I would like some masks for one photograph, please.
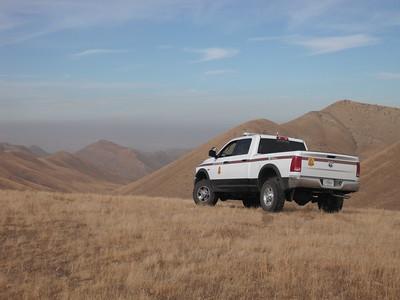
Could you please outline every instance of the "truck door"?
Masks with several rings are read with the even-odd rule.
[[[247,191],[249,183],[249,177],[248,173],[249,169],[249,151],[252,140],[252,138],[246,138],[233,141],[226,145],[220,152],[216,161],[214,178],[215,180],[213,183],[217,190],[224,191],[224,190],[231,191]]]

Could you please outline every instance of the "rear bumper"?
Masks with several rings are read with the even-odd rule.
[[[288,177],[288,185],[290,189],[295,188],[304,188],[322,190],[335,190],[345,192],[355,192],[359,190],[360,185],[360,181],[346,180],[341,180],[335,179],[335,187],[327,187],[323,186],[321,178],[313,177],[301,176],[296,177]]]

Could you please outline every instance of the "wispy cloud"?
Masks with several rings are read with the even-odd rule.
[[[378,43],[379,39],[373,36],[366,34],[355,34],[353,35],[336,36],[314,37],[307,37],[295,35],[288,36],[274,37],[265,36],[255,37],[249,38],[248,41],[255,42],[276,41],[287,44],[292,45],[300,46],[308,50],[311,55],[316,55],[332,53],[341,51],[353,48],[357,48],[362,47],[373,45]]]
[[[111,54],[124,53],[128,52],[127,50],[123,49],[89,49],[85,50],[72,54],[73,57],[77,58],[95,55],[102,54]]]
[[[365,34],[354,34],[356,35],[339,36],[321,37],[301,38],[289,39],[288,41],[289,43],[301,46],[309,50],[311,55],[316,55],[337,52],[353,48],[363,47],[376,44],[379,40],[372,36]]]
[[[189,4],[187,0],[156,0],[152,1],[134,0],[125,0],[103,1],[100,6],[98,0],[72,1],[53,1],[45,0],[41,1],[23,0],[14,1],[10,0],[4,0],[0,2],[0,37],[0,45],[19,43],[63,30],[86,28],[100,25],[105,26],[119,25],[125,22],[132,21],[150,20],[156,22],[164,22],[182,16],[187,16],[193,20],[197,20],[208,19],[207,15],[213,15],[216,9],[221,12],[227,5],[226,0],[212,0],[194,1]]]
[[[190,52],[196,53],[200,55],[200,58],[194,62],[204,62],[216,60],[219,60],[233,57],[239,54],[239,50],[238,49],[228,48],[219,48],[215,47],[215,48],[193,49],[188,48],[184,49],[185,51]]]
[[[229,74],[237,73],[237,71],[232,69],[218,69],[214,70],[209,70],[204,72],[204,75],[211,76],[215,76]]]
[[[279,0],[263,1],[257,0],[249,1],[249,5],[244,5],[238,0],[207,0],[197,1],[177,0],[155,0],[151,1],[135,0],[125,0],[103,1],[101,6],[97,0],[73,1],[63,1],[2,0],[0,4],[0,45],[18,43],[63,30],[92,27],[100,25],[105,26],[119,25],[124,22],[146,20],[161,22],[182,18],[197,23],[212,23],[220,27],[231,23],[233,27],[240,28],[247,25],[264,24],[277,21],[294,32],[300,27],[319,28],[336,28],[341,32],[349,32],[348,28],[359,28],[358,32],[367,32],[363,28],[372,24],[374,30],[392,26],[398,26],[400,22],[399,11],[395,9],[390,9],[377,1],[368,1],[369,5],[365,5],[365,1],[323,0]]]
[[[400,80],[400,73],[386,72],[381,72],[376,75],[377,80],[378,79],[383,80]]]
[[[290,27],[294,27],[304,23],[312,20],[325,14],[333,9],[333,8],[338,6],[344,0],[323,0],[313,1],[308,0],[306,1],[291,1],[283,5],[284,10],[286,6],[289,25]]]

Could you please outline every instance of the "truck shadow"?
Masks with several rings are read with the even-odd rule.
[[[310,203],[304,206],[300,206],[296,204],[290,202],[286,204],[281,212],[277,213],[267,212],[263,211],[261,207],[255,208],[247,208],[242,205],[241,201],[229,201],[229,200],[219,204],[220,207],[231,209],[237,209],[249,211],[258,211],[262,213],[266,216],[277,216],[286,214],[295,215],[295,214],[302,215],[314,215],[312,214],[318,215],[322,214],[331,215],[342,215],[340,214],[349,215],[353,215],[362,214],[361,210],[357,208],[344,206],[340,212],[336,213],[329,214],[322,211],[318,209],[317,204],[313,203]]]

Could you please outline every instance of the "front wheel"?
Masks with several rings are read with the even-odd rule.
[[[195,185],[193,192],[193,196],[194,202],[198,205],[209,206],[213,206],[217,203],[218,199],[209,180],[202,180],[198,182]]]
[[[263,185],[261,189],[260,196],[260,204],[263,210],[271,212],[278,212],[282,210],[284,205],[285,199],[285,195],[283,191],[280,186],[279,182],[275,179],[268,179]]]

